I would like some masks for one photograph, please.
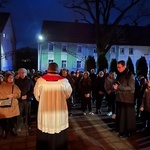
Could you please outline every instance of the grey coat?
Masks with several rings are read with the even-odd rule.
[[[116,101],[127,103],[134,103],[134,99],[135,83],[135,79],[133,75],[134,74],[129,73],[129,72],[126,68],[125,71],[118,76],[117,75],[117,80],[119,83],[118,90],[117,88],[116,95]]]

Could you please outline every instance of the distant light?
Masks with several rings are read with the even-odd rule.
[[[42,35],[39,35],[38,38],[41,42],[43,39],[44,39]]]

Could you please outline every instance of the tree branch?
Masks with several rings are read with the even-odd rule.
[[[0,3],[0,8],[5,8],[5,4],[9,2],[9,0],[1,0]]]

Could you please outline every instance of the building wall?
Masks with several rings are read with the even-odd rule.
[[[66,43],[57,42],[53,42],[53,51],[49,51],[48,43],[43,43],[43,45],[41,47],[41,69],[42,71],[46,70],[49,62],[54,61],[58,64],[60,68],[65,68],[62,65],[62,61],[66,61],[66,68],[72,71],[76,71],[76,69],[84,70],[84,66],[85,62],[86,59],[89,55],[94,56],[95,59],[97,59],[97,55],[98,54],[94,53],[94,49],[95,45],[85,44]],[[81,67],[79,68],[77,68],[77,61],[81,61]],[[62,50],[63,45],[66,45],[66,50],[64,53]],[[81,47],[81,51],[78,51],[78,47]]]
[[[42,56],[41,54],[42,60],[42,69],[43,71],[47,69],[48,65],[49,62],[53,61],[57,63],[58,63],[59,67],[62,68],[62,60],[66,61],[66,68],[70,70],[71,71],[76,71],[76,69],[79,69],[83,71],[84,69],[85,60],[89,55],[94,56],[94,57],[97,62],[97,53],[94,53],[94,51],[95,45],[93,44],[72,43],[65,43],[57,42],[53,42],[53,50],[51,53],[49,50],[48,43],[47,43],[43,46],[42,47]],[[134,65],[135,68],[136,61],[142,56],[145,56],[146,59],[149,67],[150,61],[150,47],[148,46],[131,46],[113,45],[110,50],[106,55],[107,61],[108,59],[108,63],[110,66],[111,60],[115,58],[118,62],[118,60],[123,60],[127,61],[128,57],[130,56]],[[66,52],[62,52],[62,45],[66,45]],[[81,68],[77,68],[77,61],[81,61]],[[78,52],[78,46],[82,47],[81,48],[81,52]]]
[[[136,68],[136,61],[142,56],[144,56],[146,59],[148,66],[148,70],[150,67],[150,46],[129,46],[131,45],[127,46],[123,46],[117,45],[118,46],[114,45],[116,46],[112,46],[110,50],[107,54],[106,56],[109,63],[109,65],[111,61],[114,57],[117,61],[119,60],[123,60],[127,61],[127,60],[130,55],[130,59],[131,58],[134,65],[134,68]],[[121,48],[124,48],[125,52],[124,50],[124,54],[121,54],[120,51]],[[133,54],[129,53],[130,50],[128,49],[133,48]],[[116,51],[114,52],[112,52],[112,50],[114,47]]]
[[[1,35],[1,70],[5,71],[8,70],[12,70],[14,69],[13,66],[14,65],[13,60],[13,55],[15,42],[12,28],[11,20],[9,18],[4,29]]]

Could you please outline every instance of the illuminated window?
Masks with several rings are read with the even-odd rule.
[[[6,34],[4,32],[3,34],[3,38],[6,38]]]
[[[48,46],[49,52],[53,52],[53,43],[49,43]]]
[[[62,52],[66,52],[67,50],[67,45],[66,44],[62,44]]]
[[[81,61],[77,61],[77,68],[81,68]]]
[[[49,63],[52,63],[53,61],[54,60],[49,60]]]
[[[79,45],[77,47],[77,53],[82,53],[82,47],[83,46]]]
[[[66,60],[62,60],[62,68],[66,68],[67,67],[66,62]]]
[[[95,46],[93,49],[94,54],[95,53],[97,53],[97,48]]]
[[[123,55],[125,54],[125,52],[124,48],[120,48],[120,54]]]
[[[133,55],[133,48],[129,48],[129,55]]]
[[[113,47],[110,49],[110,53],[116,53],[116,51],[115,47]]]

